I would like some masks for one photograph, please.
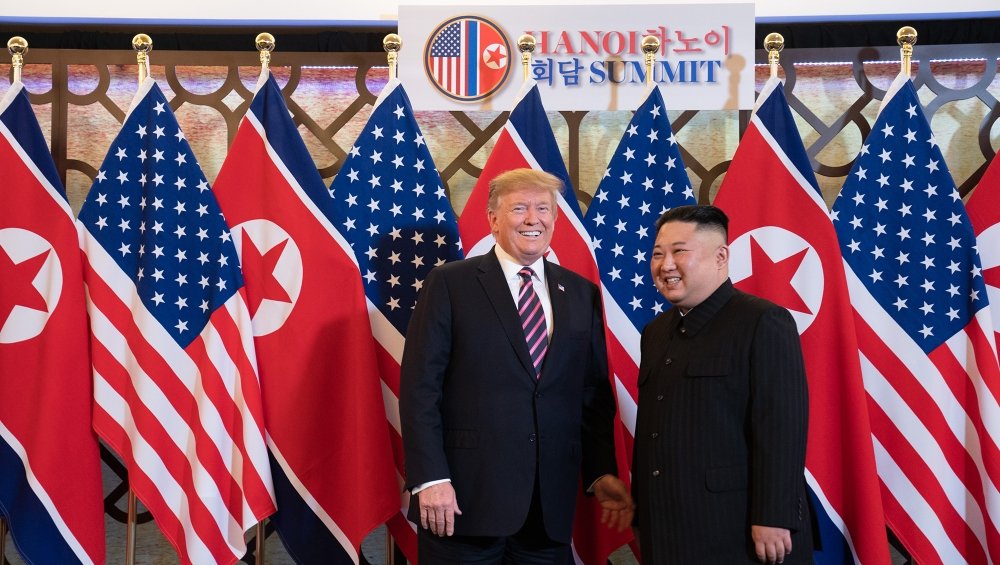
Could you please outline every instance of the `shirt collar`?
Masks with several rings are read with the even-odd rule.
[[[539,283],[545,284],[544,265],[544,256],[529,265],[523,265],[519,263],[499,245],[495,245],[494,248],[504,274],[506,280],[512,280],[519,277],[518,272],[522,267],[527,266],[531,268],[534,272],[535,276]]]

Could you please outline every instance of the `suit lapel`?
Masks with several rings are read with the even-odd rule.
[[[546,374],[545,368],[551,364],[556,364],[556,358],[564,352],[568,352],[568,348],[564,344],[567,335],[566,328],[570,305],[560,272],[550,263],[546,259],[545,264],[546,283],[552,310],[553,325],[552,332],[549,342],[549,350],[544,361],[542,371],[543,379]]]
[[[506,281],[495,252],[491,250],[484,258],[480,265],[479,281],[491,303],[501,325],[528,376],[535,382],[535,373],[517,311],[517,307],[511,295],[510,287]]]

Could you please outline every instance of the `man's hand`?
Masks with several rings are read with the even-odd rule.
[[[762,562],[770,564],[782,563],[786,555],[790,554],[792,550],[791,535],[789,529],[756,525],[752,525],[751,532],[757,558]]]
[[[452,536],[454,532],[455,515],[462,515],[457,503],[455,491],[450,481],[429,486],[417,493],[420,512],[421,526],[439,536]]]
[[[620,532],[631,526],[635,507],[632,499],[627,489],[622,481],[613,475],[605,475],[593,485],[593,492],[602,508],[601,523]]]

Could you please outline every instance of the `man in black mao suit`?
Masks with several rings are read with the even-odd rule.
[[[686,206],[669,210],[659,219],[651,263],[654,284],[674,307],[654,319],[643,331],[633,470],[633,495],[637,503],[636,521],[644,563],[664,564],[812,563],[812,524],[804,478],[808,410],[806,378],[796,323],[786,309],[735,289],[728,277],[727,216],[714,206]]]
[[[406,464],[406,487],[412,491],[409,519],[420,524],[418,546],[420,563],[565,563],[568,559],[576,492],[581,480],[604,506],[603,522],[620,530],[632,523],[632,501],[624,484],[616,477],[612,426],[615,410],[609,379],[598,289],[584,278],[545,260],[557,213],[556,194],[563,185],[556,176],[528,169],[517,169],[500,175],[491,182],[488,216],[497,245],[487,254],[438,267],[426,278],[410,323],[401,366],[400,408]]]

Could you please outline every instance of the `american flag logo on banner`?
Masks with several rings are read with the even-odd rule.
[[[503,85],[509,73],[510,46],[505,34],[496,24],[483,18],[471,16],[460,16],[443,22],[431,35],[425,47],[425,70],[428,77],[441,93],[450,98],[461,101],[474,101],[489,97]]]

